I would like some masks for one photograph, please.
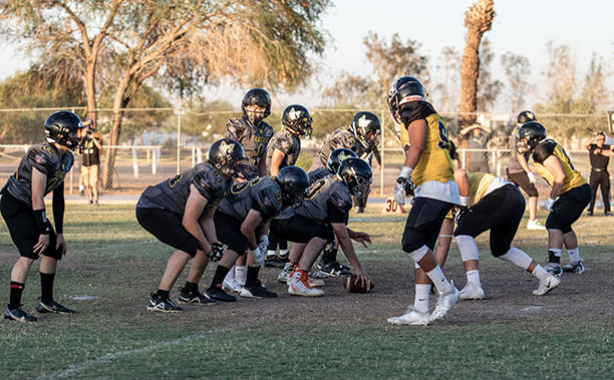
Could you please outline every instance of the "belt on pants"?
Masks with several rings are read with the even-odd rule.
[[[593,168],[592,167],[592,171],[599,172],[603,172],[607,171],[607,169]]]

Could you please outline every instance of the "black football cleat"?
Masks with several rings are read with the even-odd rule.
[[[7,307],[4,314],[4,319],[17,321],[20,322],[33,322],[38,320],[35,316],[29,314],[22,309],[21,305],[14,308]]]
[[[178,297],[178,303],[181,304],[204,305],[214,305],[218,303],[208,296],[201,293],[197,291],[189,291],[184,288],[180,288],[180,293]]]
[[[277,294],[268,290],[259,282],[255,285],[251,286],[247,287],[247,286],[242,289],[240,295],[241,297],[250,298],[277,298],[278,296]]]
[[[347,266],[342,265],[336,261],[328,263],[324,263],[320,261],[317,266],[318,269],[329,276],[347,276],[352,275],[352,273]]]
[[[205,294],[210,298],[217,301],[226,302],[235,302],[237,298],[233,296],[226,293],[223,289],[216,287],[208,289],[207,289]]]
[[[47,313],[70,314],[74,314],[77,312],[64,306],[54,301],[48,302],[44,302],[40,300],[36,308],[39,313]]]
[[[147,306],[147,311],[153,311],[169,313],[178,313],[183,311],[183,308],[176,305],[168,298],[163,298],[156,294],[152,292],[151,298]]]

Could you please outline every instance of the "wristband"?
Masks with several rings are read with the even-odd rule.
[[[404,166],[401,171],[400,175],[399,175],[400,177],[409,178],[413,170],[413,168],[406,166]]]
[[[467,196],[460,196],[460,206],[468,207],[468,203],[469,197]]]
[[[45,209],[40,209],[42,210],[33,210],[35,222],[41,234],[45,235],[50,233],[50,230],[46,216]]]

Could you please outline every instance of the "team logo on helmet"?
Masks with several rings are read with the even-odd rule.
[[[289,112],[289,118],[292,120],[297,120],[300,116],[300,112],[296,111],[294,107],[293,106]]]
[[[233,152],[235,144],[234,143],[230,143],[228,144],[224,141],[222,141],[220,145],[220,150],[225,154],[230,154]]]
[[[359,126],[364,128],[368,126],[371,122],[371,120],[367,119],[365,114],[363,114],[361,118],[358,119],[358,122]]]

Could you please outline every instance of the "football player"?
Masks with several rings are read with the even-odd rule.
[[[537,221],[536,215],[538,196],[539,195],[535,185],[536,177],[531,171],[528,165],[529,153],[519,154],[515,151],[517,142],[516,135],[519,129],[524,123],[537,120],[535,114],[530,111],[523,111],[517,115],[517,128],[510,138],[510,146],[511,154],[507,169],[508,180],[514,183],[527,193],[529,200],[529,221],[527,225],[527,229],[532,230],[545,230],[546,228]]]
[[[379,137],[381,134],[381,123],[379,119],[374,113],[368,112],[359,112],[354,115],[349,128],[354,135],[357,142],[355,149],[358,156],[368,161],[369,164],[372,165],[372,159],[374,156],[378,164],[378,169],[381,165],[381,157],[378,149],[379,141]],[[358,213],[364,213],[368,197],[363,199],[355,196],[353,198]]]
[[[356,256],[351,239],[358,241],[367,247],[367,243],[371,243],[371,238],[367,233],[351,231],[347,226],[352,203],[351,196],[366,197],[370,191],[372,172],[371,168],[367,162],[359,158],[348,158],[342,161],[336,176],[323,178],[312,185],[306,196],[304,204],[297,208],[289,208],[271,223],[271,231],[293,242],[291,250],[289,264],[279,276],[280,281],[286,280],[289,294],[293,295],[317,297],[324,295],[323,291],[312,287],[309,282],[308,272],[318,255],[327,243],[331,243],[335,237],[344,253],[354,268],[359,281],[364,285],[371,280]]]
[[[555,288],[560,284],[560,279],[550,274],[523,251],[511,245],[523,216],[526,204],[523,196],[514,184],[494,175],[483,173],[467,173],[461,168],[460,173],[465,176],[464,180],[468,185],[468,208],[462,209],[458,216],[458,225],[454,233],[455,239],[459,248],[467,276],[467,283],[460,293],[460,300],[466,300],[471,299],[476,300],[483,299],[485,295],[481,285],[479,270],[479,256],[475,238],[490,229],[490,249],[494,257],[513,264],[527,271],[539,280],[539,288],[532,293],[536,295],[544,295]]]
[[[226,137],[241,142],[248,160],[237,177],[237,182],[248,181],[257,177],[265,176],[267,169],[266,165],[267,147],[274,133],[273,128],[263,120],[270,115],[271,105],[271,98],[266,90],[259,88],[252,88],[244,96],[241,106],[243,114],[241,118],[231,118],[227,125]],[[245,256],[241,256],[234,267],[228,274],[223,286],[232,291],[240,292],[246,280],[246,269]]]
[[[549,263],[544,269],[557,276],[565,272],[580,274],[584,272],[584,267],[579,253],[577,236],[572,228],[572,224],[579,219],[583,211],[591,201],[590,187],[580,173],[573,165],[565,150],[555,141],[551,139],[546,139],[546,128],[535,120],[524,124],[518,131],[516,148],[519,155],[526,153],[532,153],[533,160],[538,172],[552,188],[545,207],[550,213],[546,222],[546,227],[548,231],[549,257]],[[560,259],[563,244],[565,244],[570,257],[570,263],[561,268]]]
[[[307,108],[301,105],[293,104],[284,109],[281,120],[282,129],[274,135],[270,142],[267,152],[267,175],[277,176],[280,169],[286,166],[295,165],[301,150],[301,137],[310,138],[312,131],[312,119]],[[278,237],[271,233],[269,245],[265,259],[265,266],[282,268],[288,259],[288,249],[287,240]],[[279,245],[279,255],[277,255],[277,247]]]
[[[391,87],[388,99],[391,114],[397,123],[401,124],[402,143],[409,146],[406,155],[405,163],[398,179],[394,192],[396,202],[401,205],[405,205],[405,195],[414,197],[411,209],[408,216],[402,240],[402,247],[417,265],[416,272],[416,293],[414,305],[402,316],[387,319],[389,323],[408,325],[426,325],[433,321],[444,317],[458,300],[459,292],[445,277],[432,252],[445,216],[453,206],[460,204],[459,191],[453,177],[453,168],[448,149],[448,132],[441,118],[430,103],[425,100],[425,90],[419,80],[409,75],[398,79]],[[432,281],[439,293],[437,305],[432,314],[429,314],[429,295]]]
[[[353,275],[349,267],[337,261],[338,245],[336,240],[334,240],[325,247],[321,258],[317,264],[318,272],[326,277],[331,276],[342,276]],[[328,177],[335,177],[342,161],[348,158],[355,157],[359,157],[352,150],[344,148],[339,148],[331,152],[326,166],[316,169],[308,174],[312,185],[319,180]],[[292,266],[289,266],[286,262],[285,272],[288,274],[292,270]]]
[[[28,273],[34,261],[42,256],[40,265],[41,297],[36,309],[40,313],[72,314],[76,312],[54,301],[53,288],[58,261],[68,252],[63,235],[63,225],[65,205],[64,196],[64,178],[74,164],[74,158],[71,152],[81,144],[83,126],[79,117],[71,111],[58,111],[49,116],[44,123],[44,128],[47,142],[43,144],[36,144],[29,148],[20,163],[17,170],[8,180],[0,192],[0,210],[15,245],[21,255],[11,271],[10,300],[4,314],[4,319],[26,322],[36,321],[38,319],[22,309],[21,300]],[[49,192],[53,192],[52,205],[55,227],[55,231],[47,219],[44,198]]]
[[[215,142],[210,148],[207,162],[198,164],[192,168],[145,190],[140,197],[136,207],[136,216],[140,225],[162,242],[176,249],[168,261],[165,272],[156,293],[152,293],[146,310],[172,313],[184,311],[169,299],[169,292],[189,260],[193,259],[191,268],[185,286],[180,289],[178,303],[207,305],[216,303],[198,291],[198,283],[208,263],[209,258],[219,260],[223,253],[223,245],[218,242],[213,218],[216,208],[229,189],[234,175],[240,168],[240,163],[244,156],[243,148],[236,140],[222,139]]]
[[[309,185],[308,176],[301,168],[294,166],[288,166],[281,169],[277,177],[260,177],[247,182],[235,184],[231,189],[229,194],[220,204],[214,218],[218,239],[228,247],[218,265],[211,284],[206,293],[209,297],[220,301],[231,302],[236,301],[235,297],[226,293],[223,289],[223,280],[239,256],[249,255],[246,282],[240,293],[241,297],[260,298],[275,298],[277,294],[268,290],[260,283],[258,276],[268,244],[268,239],[264,238],[267,234],[270,221],[288,207],[295,207],[303,201],[305,190]]]

